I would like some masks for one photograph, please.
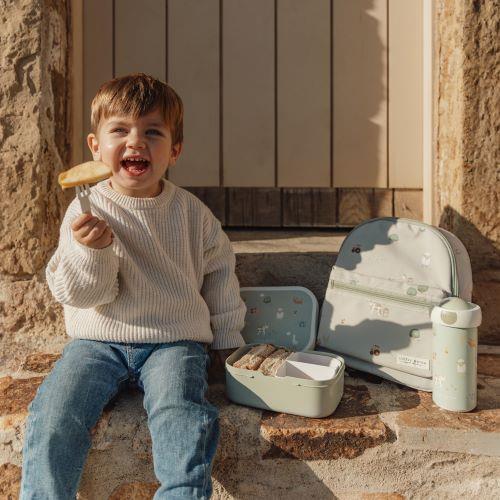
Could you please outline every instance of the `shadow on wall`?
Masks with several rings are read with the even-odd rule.
[[[381,160],[381,136],[380,114],[385,113],[384,102],[387,106],[387,86],[386,82],[387,64],[384,60],[387,52],[386,42],[379,37],[379,20],[372,14],[376,9],[375,0],[359,0],[355,2],[333,2],[334,8],[333,28],[342,30],[342,48],[345,49],[348,41],[353,50],[336,51],[334,40],[333,75],[334,97],[333,107],[335,115],[345,118],[352,117],[347,124],[333,122],[333,129],[338,131],[332,135],[336,138],[333,146],[334,158],[334,179],[335,177],[335,158],[338,163],[342,162],[342,170],[351,172],[348,176],[351,184],[356,171],[363,174],[359,187],[378,186],[380,181],[378,170]],[[335,151],[339,146],[349,155],[344,158],[335,156]],[[334,84],[344,78],[349,85],[341,85],[342,91],[337,91]],[[369,160],[362,172],[357,162]],[[350,124],[355,127],[343,132],[338,130]],[[362,155],[351,153],[362,148]],[[337,72],[341,69],[347,73],[343,75]],[[335,108],[340,112],[335,114]],[[356,97],[352,98],[354,92]]]
[[[464,244],[470,256],[473,272],[477,272],[485,269],[500,270],[500,243],[491,240],[483,235],[474,224],[469,221],[448,204],[444,209],[438,225],[454,233]]]
[[[446,206],[441,216],[439,225],[453,232],[463,242],[470,256],[473,274],[473,287],[472,302],[477,304],[481,307],[483,315],[482,323],[479,329],[479,339],[481,344],[487,344],[500,345],[500,299],[499,295],[500,285],[500,251],[499,244],[483,235],[476,226],[450,206]]]

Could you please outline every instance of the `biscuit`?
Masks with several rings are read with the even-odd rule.
[[[268,356],[277,349],[270,344],[263,344],[254,347],[247,353],[233,364],[234,367],[239,368],[252,370],[256,370],[264,360]]]
[[[258,368],[258,371],[262,372],[264,375],[268,375],[275,376],[278,369],[282,364],[285,360],[291,353],[288,349],[280,348],[270,354],[262,363]]]
[[[60,173],[58,177],[58,181],[62,188],[65,189],[85,184],[95,183],[108,178],[112,175],[112,169],[100,161],[90,161],[78,165],[70,169]]]

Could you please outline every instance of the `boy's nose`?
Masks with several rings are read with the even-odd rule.
[[[145,143],[144,141],[139,134],[131,134],[128,138],[127,143],[127,147],[129,147],[135,149],[141,149],[145,147]]]

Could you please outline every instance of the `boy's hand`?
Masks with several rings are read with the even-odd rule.
[[[71,224],[74,238],[81,244],[94,249],[102,249],[108,247],[113,241],[114,236],[110,228],[104,220],[87,213],[83,213],[74,220]]]

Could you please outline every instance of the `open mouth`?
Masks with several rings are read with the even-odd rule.
[[[121,166],[125,169],[128,174],[135,177],[139,176],[143,174],[149,169],[150,163],[148,160],[141,158],[134,158],[130,157],[125,159],[120,162]]]

